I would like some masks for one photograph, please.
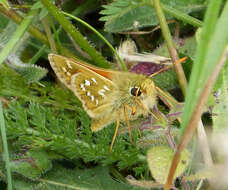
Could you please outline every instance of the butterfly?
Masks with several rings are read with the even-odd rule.
[[[132,142],[130,123],[129,120],[135,120],[141,115],[145,116],[152,112],[149,111],[156,104],[157,96],[156,88],[154,82],[148,77],[140,74],[103,69],[90,65],[80,60],[73,59],[55,54],[49,54],[48,57],[52,68],[60,81],[74,93],[82,103],[84,109],[92,119],[91,128],[92,132],[96,132],[116,121],[116,128],[111,145],[111,151],[115,140],[120,122],[126,122],[129,128],[129,137]]]

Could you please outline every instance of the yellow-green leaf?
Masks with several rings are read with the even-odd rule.
[[[150,149],[147,154],[147,159],[152,176],[154,177],[156,181],[162,184],[165,184],[169,171],[173,157],[174,153],[174,150],[173,150],[167,146],[155,146]],[[189,163],[189,159],[190,155],[189,151],[185,149],[182,153],[181,155],[181,159],[177,168],[176,172],[174,176],[174,179],[182,174],[185,170]]]

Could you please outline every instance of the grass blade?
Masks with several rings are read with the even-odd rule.
[[[35,17],[35,16],[38,11],[38,9],[32,9],[26,16],[22,22],[18,27],[14,34],[13,34],[11,38],[4,48],[0,53],[0,66],[8,56],[11,53],[18,42],[24,34],[29,26],[32,22]]]
[[[5,124],[4,120],[2,104],[1,99],[0,98],[0,125],[2,140],[4,149],[5,159],[7,175],[8,186],[8,190],[12,190],[12,180],[10,168],[9,154],[8,149],[6,133]]]

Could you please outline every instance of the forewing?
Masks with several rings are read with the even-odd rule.
[[[82,102],[85,109],[90,116],[94,118],[96,117],[100,117],[110,112],[111,112],[114,99],[113,95],[114,89],[115,88],[112,82],[109,80],[93,72],[83,72],[73,75],[71,83],[71,88],[76,95]]]
[[[96,74],[96,69],[103,73],[103,70],[92,66],[87,66],[87,67],[83,64],[81,64],[72,59],[66,58],[66,57],[53,54],[49,54],[48,58],[54,71],[61,82],[63,83],[74,92],[77,97],[82,101],[84,108],[90,116],[94,118],[98,118],[107,113],[111,112],[114,99],[113,94],[115,87],[114,83],[109,79],[104,77],[100,74]],[[108,73],[108,71],[105,71],[106,76]]]

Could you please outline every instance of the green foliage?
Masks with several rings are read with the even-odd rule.
[[[189,176],[185,176],[184,175],[183,180],[188,181],[194,181],[202,179],[208,179],[213,178],[213,174],[211,170],[203,170],[199,171],[196,173]]]
[[[18,59],[16,55],[11,54],[10,58],[8,58],[8,59],[10,63],[11,64],[7,64],[12,68],[18,73],[29,83],[33,82],[37,82],[43,78],[47,73],[48,72],[47,69],[41,67],[36,65],[27,64],[23,64],[20,60],[21,59]]]
[[[0,85],[1,83],[0,94],[2,96],[16,96],[20,97],[29,96],[30,93],[28,85],[26,83],[25,79],[24,79],[18,74],[16,72],[9,68],[4,65],[1,65],[0,68]]]
[[[16,45],[22,47],[26,46],[27,60],[39,50],[32,60],[35,65],[38,60],[42,65],[47,61],[37,58],[47,58],[46,54],[50,52],[47,37],[36,28],[43,30],[40,20],[45,17],[50,23],[52,31],[58,31],[48,37],[62,42],[57,44],[58,51],[67,56],[71,55],[68,50],[73,46],[67,35],[70,34],[81,48],[95,60],[89,60],[101,66],[107,66],[108,62],[85,40],[84,36],[93,37],[84,26],[77,24],[78,30],[64,17],[60,9],[62,1],[55,1],[55,7],[53,1],[42,0],[35,3],[32,7],[30,14],[20,21],[21,25],[17,28],[10,22],[6,28],[8,20],[1,17],[0,30],[2,60],[7,57],[7,61],[14,64],[0,65],[0,95],[3,102],[10,156],[10,168],[13,173],[13,181],[14,189],[22,190],[29,189],[135,189],[131,186],[113,180],[109,173],[125,182],[124,177],[130,174],[139,179],[154,179],[160,183],[164,183],[166,179],[173,155],[173,151],[168,145],[167,140],[175,140],[179,130],[177,121],[173,122],[177,117],[177,113],[182,113],[182,106],[178,104],[168,110],[165,106],[159,105],[162,117],[158,116],[161,122],[152,121],[144,128],[145,118],[141,117],[137,120],[131,122],[134,145],[130,143],[127,126],[121,125],[112,153],[110,150],[110,145],[115,129],[115,123],[111,124],[104,129],[96,133],[92,133],[90,127],[90,119],[85,111],[81,108],[81,103],[73,93],[59,84],[54,84],[49,74],[44,81],[39,81],[48,71],[34,65],[21,65],[21,52],[12,52]],[[188,62],[182,64],[187,76],[191,73],[192,61],[196,61],[196,67],[194,72],[201,71],[193,76],[196,86],[190,88],[187,100],[187,106],[184,116],[189,115],[199,91],[202,87],[201,82],[206,80],[213,69],[212,65],[216,64],[227,42],[227,7],[223,12],[216,26],[217,18],[211,16],[212,20],[208,19],[205,24],[213,23],[200,34],[201,39],[206,37],[207,41],[199,48],[201,52],[196,52],[197,43],[191,31],[196,30],[191,26],[202,26],[201,22],[196,19],[197,24],[193,24],[194,18],[188,14],[201,18],[207,1],[203,0],[160,0],[167,19],[174,18],[190,25],[179,25],[183,39],[178,38],[176,45],[180,56],[189,56]],[[114,33],[129,30],[137,30],[145,27],[158,25],[158,20],[150,0],[117,0],[105,6],[101,12],[106,31]],[[217,132],[226,128],[227,118],[227,64],[218,79],[214,88],[217,92],[213,110],[213,129]],[[142,50],[148,52],[156,48],[154,52],[164,56],[169,56],[166,45],[160,45],[162,37],[159,31],[150,35],[133,37]],[[173,69],[153,77],[155,84],[165,90],[170,90],[179,86],[177,77]],[[90,19],[90,10],[85,10],[86,6],[84,1],[78,8],[73,10],[74,14],[79,14],[83,20],[89,19],[90,24],[97,27],[97,18]],[[180,176],[188,166],[190,151],[184,150],[182,159],[175,177]],[[6,183],[5,158],[2,153],[0,161],[0,179]],[[188,180],[194,180],[211,177],[206,174],[198,173],[189,176]],[[114,46],[122,40],[122,36],[108,33]],[[92,6],[94,11],[100,9],[100,1],[93,0],[85,2]],[[20,39],[27,30],[38,39],[32,39],[26,35],[26,42]],[[100,50],[105,52],[108,57],[113,57],[102,42]],[[34,17],[33,13],[40,16],[33,21],[37,28],[28,27]],[[15,53],[17,60],[11,60],[9,56]],[[109,169],[109,166],[116,169],[116,173]],[[23,16],[22,9],[18,9],[19,14]],[[100,42],[95,38],[96,48]],[[74,1],[65,1],[69,5]],[[69,13],[73,7],[69,10],[63,10]],[[50,13],[53,17],[46,17]],[[4,7],[0,6],[1,13]],[[149,46],[155,42],[156,45]],[[215,9],[217,14],[219,9]],[[83,32],[83,37],[79,32]],[[61,26],[66,32],[62,31]]]
[[[118,159],[114,157],[116,156],[115,149],[114,150],[114,155],[109,157],[109,146],[113,128],[101,131],[99,135],[93,135],[89,127],[90,121],[85,111],[69,112],[54,109],[50,107],[49,108],[30,102],[29,107],[23,106],[21,103],[15,102],[10,104],[5,114],[6,117],[8,134],[9,139],[17,139],[17,146],[23,146],[33,148],[42,148],[54,151],[70,159],[74,159],[83,158],[86,162],[93,161],[99,161],[105,163],[110,162],[114,162]],[[124,142],[121,137],[119,143],[117,139],[116,147],[123,149],[117,151],[122,153],[124,157],[120,160],[123,160],[130,155],[131,148],[125,153],[121,152],[126,148],[120,144]],[[102,147],[103,151],[99,151]]]
[[[151,134],[145,134],[143,137],[139,139],[137,143],[138,143],[138,146],[142,147],[142,148],[154,146],[167,145],[167,137],[165,136],[166,130],[160,130],[162,129],[155,131]],[[176,137],[178,133],[178,129],[173,127],[171,127],[171,131],[170,132],[172,137]]]
[[[38,85],[39,84],[28,84],[26,80],[21,76],[11,69],[4,65],[3,65],[1,66],[0,67],[0,85],[1,83],[0,94],[1,96],[22,98],[25,100],[29,101],[33,101],[41,103],[48,105],[54,105],[63,109],[77,110],[81,110],[81,108],[77,107],[81,105],[81,104],[78,99],[74,96],[72,92],[68,91],[66,91],[60,87],[55,86],[48,83],[45,83],[46,88]]]
[[[200,35],[200,42],[197,50],[195,63],[193,67],[187,94],[182,118],[183,120],[182,124],[182,129],[179,134],[183,134],[184,131],[190,119],[191,115],[205,85],[207,81],[217,66],[222,56],[227,45],[228,33],[228,25],[226,24],[228,16],[228,2],[225,7],[220,17],[221,18],[217,18],[219,13],[219,3],[215,1],[211,3],[206,16],[205,25]]]
[[[47,154],[43,151],[41,150],[37,150],[39,151],[27,151],[25,155],[20,158],[11,161],[10,165],[12,173],[13,172],[18,173],[28,178],[33,179],[33,180],[38,178],[44,173],[48,170],[52,168],[52,166],[51,162],[48,158]]]
[[[0,21],[1,19],[0,26],[0,30],[1,32],[2,28],[5,28],[7,25],[9,20],[2,15],[0,13]]]
[[[160,183],[161,184],[165,184],[168,174],[169,168],[170,168],[174,153],[174,149],[173,151],[170,147],[164,146],[155,146],[157,147],[153,147],[148,151],[147,155],[147,159],[152,176],[156,179],[156,181]],[[188,150],[184,150],[181,154],[181,160],[179,164],[178,163],[177,171],[176,171],[174,179],[177,177],[179,177],[184,172],[188,165],[189,164],[190,154]]]
[[[13,34],[9,41],[4,48],[0,53],[0,66],[3,62],[9,55],[16,45],[20,40],[26,31],[30,24],[31,24],[37,13],[37,10],[31,10],[26,16],[22,23],[20,25],[17,29]]]
[[[136,30],[143,27],[152,26],[157,26],[158,22],[155,11],[149,0],[124,0],[126,1],[120,0],[116,0],[108,5],[103,6],[105,9],[100,12],[104,16],[100,18],[101,21],[105,21],[105,27],[106,31],[111,32],[120,32],[130,30]],[[203,7],[204,0],[181,1],[177,0],[172,1],[166,0],[160,1],[165,5],[178,10],[187,14],[194,11],[198,10]],[[167,16],[167,20],[173,18],[172,16]]]
[[[172,69],[168,69],[170,70],[157,74],[159,75],[152,76],[153,80],[157,86],[164,90],[171,90],[179,87],[178,79],[176,74],[174,70]],[[192,65],[192,61],[193,60],[189,59],[183,63],[182,64],[182,65],[187,76],[189,75]]]
[[[15,181],[14,185],[16,190],[22,190],[26,189],[31,190],[53,190],[51,189],[60,190],[70,190],[74,189],[76,190],[80,189],[93,190],[103,190],[109,189],[111,190],[120,189],[127,190],[133,188],[129,185],[113,180],[109,173],[108,167],[102,167],[100,166],[88,169],[84,169],[84,170],[76,168],[74,169],[67,169],[59,164],[55,163],[52,170],[48,172],[45,176],[36,182],[30,182],[23,179],[17,177],[14,181]]]
[[[225,131],[227,129],[228,119],[227,114],[228,116],[228,61],[226,61],[225,65],[220,74],[217,83],[217,87],[219,86],[215,92],[214,93],[215,104],[213,108],[213,113],[212,117],[213,123],[213,132],[216,133]]]
[[[108,68],[110,67],[109,63],[100,53],[95,50],[95,48],[90,45],[90,44],[76,28],[66,19],[61,11],[56,7],[53,4],[50,0],[41,0],[42,3],[48,10],[52,15],[60,24],[71,36],[80,47],[83,50],[92,58],[96,65],[97,65],[101,67]]]
[[[9,9],[8,1],[6,0],[0,0],[0,4],[2,4],[5,8]]]

